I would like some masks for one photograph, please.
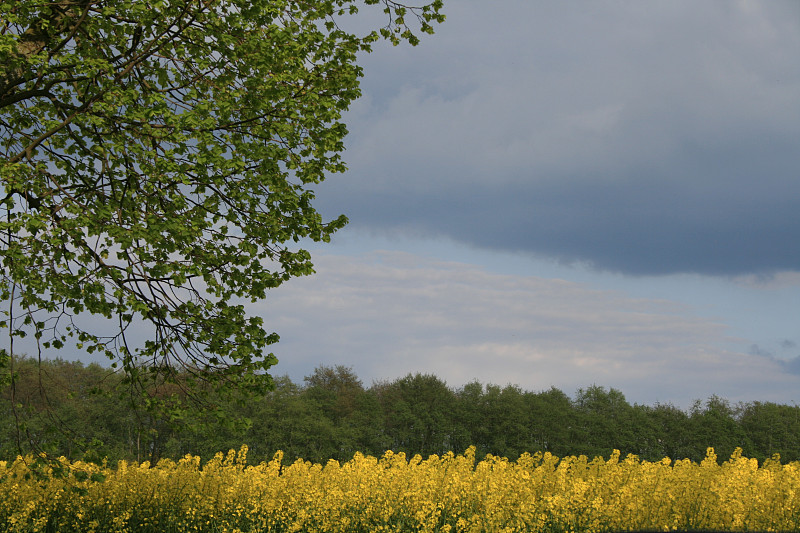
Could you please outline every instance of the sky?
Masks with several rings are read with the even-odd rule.
[[[348,173],[332,176],[315,189],[319,209],[328,219],[346,213],[351,223],[328,244],[310,246],[318,273],[286,284],[252,307],[282,339],[274,350],[280,361],[273,371],[300,381],[318,365],[349,365],[366,384],[418,372],[436,374],[454,388],[475,380],[537,391],[556,387],[569,394],[592,385],[618,388],[632,404],[670,403],[684,408],[715,395],[738,401],[800,402],[800,60],[800,3],[731,1],[581,2],[452,0],[444,5],[447,21],[417,47],[381,45],[364,57],[363,95],[346,115]]]
[[[248,309],[282,338],[272,349],[280,361],[272,372],[300,383],[320,365],[351,367],[366,385],[415,373],[433,373],[456,389],[474,380],[538,391],[556,387],[570,395],[593,385],[619,389],[631,404],[670,403],[684,409],[715,394],[735,402],[768,401],[800,405],[800,1],[629,1],[445,0],[446,21],[416,47],[381,44],[361,58],[363,95],[344,117],[349,129],[344,156],[350,169],[314,187],[318,208],[328,220],[345,213],[351,222],[327,244],[304,243],[311,251],[317,274],[287,282]],[[354,24],[383,23],[367,11]]]

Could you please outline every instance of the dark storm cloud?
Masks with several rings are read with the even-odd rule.
[[[483,4],[466,0],[452,7],[448,22],[416,51],[378,53],[367,66],[364,102],[352,112],[353,132],[346,155],[352,171],[320,187],[321,206],[329,214],[347,213],[355,227],[445,236],[482,248],[524,252],[634,275],[654,275],[690,272],[713,275],[765,274],[800,269],[800,66],[793,51],[800,45],[800,11],[794,3],[672,3],[598,2],[591,5],[507,2],[487,13]]]
[[[480,247],[510,251],[522,251],[554,257],[567,262],[580,261],[598,268],[638,275],[692,272],[714,275],[735,275],[800,269],[800,187],[791,183],[797,171],[787,163],[795,158],[790,153],[750,159],[747,151],[735,153],[690,155],[680,162],[677,153],[672,168],[634,167],[617,176],[558,176],[545,180],[522,180],[494,185],[490,182],[463,187],[420,192],[406,185],[403,174],[384,171],[395,186],[389,190],[355,194],[345,209],[354,225],[386,230],[399,229],[426,235],[445,235]]]

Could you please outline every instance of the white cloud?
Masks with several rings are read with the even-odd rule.
[[[797,390],[800,378],[786,374],[777,363],[764,358],[725,350],[726,328],[721,324],[692,315],[690,308],[669,301],[632,298],[620,292],[595,290],[580,284],[557,279],[495,274],[466,264],[436,261],[401,252],[375,252],[358,256],[316,255],[317,275],[290,282],[252,310],[264,317],[268,328],[280,332],[283,341],[274,348],[281,362],[273,371],[300,379],[319,364],[351,364],[363,380],[392,379],[413,372],[434,373],[455,387],[475,379],[485,383],[513,383],[534,391],[556,386],[569,394],[591,384],[620,388],[633,403],[671,402],[686,408],[694,400],[718,394],[734,401],[769,400],[791,403],[789,391]]]

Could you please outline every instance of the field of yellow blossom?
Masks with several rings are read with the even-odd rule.
[[[379,459],[358,454],[344,464],[333,461],[323,465],[300,461],[284,466],[280,452],[270,462],[247,466],[246,448],[219,455],[202,465],[199,457],[188,456],[177,462],[162,460],[154,467],[120,462],[115,468],[79,462],[44,463],[29,457],[0,463],[0,530],[11,532],[364,532],[591,532],[642,529],[656,530],[695,529],[782,531],[800,529],[800,463],[781,464],[778,457],[761,465],[738,452],[720,464],[712,448],[703,462],[675,461],[646,462],[632,456],[622,459],[617,451],[608,458],[567,457],[560,459],[548,453],[525,454],[516,461],[490,456],[478,461],[471,448],[462,455],[447,454],[426,459],[388,452]]]

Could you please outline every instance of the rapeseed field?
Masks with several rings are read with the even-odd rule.
[[[0,463],[0,530],[11,532],[236,532],[594,532],[639,529],[657,530],[694,529],[779,531],[800,530],[800,463],[781,464],[778,456],[761,464],[742,456],[739,450],[721,464],[711,447],[701,464],[687,460],[648,462],[631,455],[623,459],[616,450],[609,458],[557,457],[547,453],[526,454],[514,461],[490,455],[478,461],[473,448],[460,455],[420,457],[388,452],[379,458],[357,454],[343,465],[333,460],[324,465],[300,461],[284,465],[280,451],[271,461],[249,466],[246,461],[247,446],[201,463],[200,457],[188,456],[176,462],[164,459],[154,466],[121,462],[114,466],[77,462],[46,463],[30,457]]]

